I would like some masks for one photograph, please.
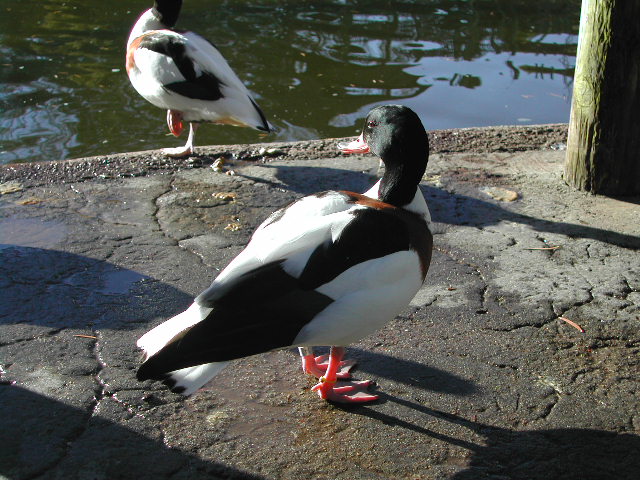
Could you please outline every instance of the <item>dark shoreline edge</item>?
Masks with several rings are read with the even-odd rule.
[[[343,139],[324,139],[316,140],[257,144],[198,146],[198,154],[184,159],[174,159],[165,157],[157,150],[113,154],[75,159],[24,163],[14,163],[0,166],[0,182],[19,181],[26,187],[59,183],[75,183],[87,180],[130,177],[207,166],[222,157],[235,161],[262,161],[273,157],[283,158],[290,157],[313,159],[338,156],[337,143]],[[429,131],[431,153],[480,153],[562,149],[566,141],[568,124],[551,124],[527,126],[503,126],[438,130]]]

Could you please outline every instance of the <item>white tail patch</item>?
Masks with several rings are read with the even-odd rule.
[[[138,339],[137,346],[143,350],[148,358],[156,353],[160,350],[179,333],[188,328],[198,323],[207,317],[212,310],[212,308],[203,307],[194,302],[187,310],[180,314],[175,316],[154,328]]]
[[[168,378],[162,382],[170,387],[172,391],[188,396],[195,392],[209,381],[223,369],[229,362],[215,362],[181,369],[174,371],[168,373]]]

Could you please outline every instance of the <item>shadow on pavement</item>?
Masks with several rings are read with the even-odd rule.
[[[459,396],[466,396],[476,393],[478,389],[473,382],[462,378],[440,369],[428,366],[414,361],[402,359],[375,352],[366,351],[356,348],[348,347],[348,358],[358,358],[357,371],[366,372],[417,388]]]
[[[504,221],[530,225],[535,231],[567,235],[574,238],[589,238],[611,244],[631,248],[640,248],[640,237],[584,225],[562,222],[553,222],[514,212],[502,207],[497,203],[482,200],[468,196],[452,193],[429,186],[420,186],[429,206],[433,221],[453,225],[461,225],[481,228],[497,224]]]
[[[529,225],[536,231],[561,234],[579,238],[589,238],[628,248],[640,248],[640,237],[594,227],[564,222],[553,222],[514,212],[501,206],[497,201],[486,201],[469,196],[453,193],[431,186],[421,185],[421,189],[427,201],[434,222],[452,225],[463,225],[481,228],[507,221]],[[283,166],[270,166],[266,163],[263,167],[277,169],[276,177],[286,185],[287,189],[302,195],[307,195],[330,189],[338,189],[365,192],[379,179],[375,176],[377,165],[366,172],[361,172],[323,167]],[[257,182],[270,183],[264,179],[246,176]],[[635,198],[624,198],[626,202],[636,203],[640,200]],[[280,184],[272,183],[275,188],[282,188]]]
[[[387,414],[365,407],[349,410],[355,414],[362,415],[384,423],[401,427],[425,436],[452,444],[473,452],[468,468],[456,474],[454,480],[473,480],[481,478],[537,480],[611,480],[635,480],[640,469],[640,436],[633,434],[620,434],[592,429],[567,428],[518,431],[496,427],[469,420],[380,392],[381,401],[392,402],[426,415],[467,428],[484,439],[481,445],[434,431]]]
[[[0,477],[11,479],[20,479],[41,477],[51,479],[130,479],[191,478],[243,480],[259,480],[264,478],[248,474],[220,463],[204,461],[190,454],[164,445],[159,430],[139,432],[135,429],[151,429],[144,421],[136,422],[135,416],[129,420],[132,428],[126,428],[85,410],[77,409],[14,385],[0,385],[0,403],[2,407],[2,427],[0,431]]]
[[[122,268],[104,261],[60,251],[29,247],[4,245],[0,253],[0,284],[3,300],[0,304],[0,324],[11,324],[24,323],[55,328],[103,328],[132,329],[147,324],[156,317],[170,317],[180,308],[189,304],[194,299],[178,289],[134,271]]]

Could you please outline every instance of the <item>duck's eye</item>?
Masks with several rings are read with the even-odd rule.
[[[376,127],[379,124],[375,121],[372,120],[368,122],[367,126],[370,128]]]

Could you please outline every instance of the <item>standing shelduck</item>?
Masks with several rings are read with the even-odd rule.
[[[139,380],[151,379],[162,380],[176,392],[191,394],[207,382],[231,360],[278,349],[299,346],[304,371],[321,379],[313,388],[323,399],[339,402],[360,402],[374,400],[378,397],[367,392],[368,382],[343,382],[349,375],[350,361],[343,361],[344,347],[370,334],[395,317],[410,301],[422,285],[430,263],[432,246],[429,210],[418,186],[427,165],[429,149],[427,135],[418,116],[406,106],[390,105],[375,108],[368,114],[361,138],[341,147],[344,153],[375,153],[386,165],[384,176],[365,194],[346,191],[328,191],[304,197],[274,213],[258,227],[246,247],[217,277],[209,288],[199,295],[189,309],[146,333],[136,343],[147,355],[137,374]],[[311,346],[331,345],[328,361],[312,355]]]
[[[174,29],[182,4],[182,0],[155,0],[153,7],[143,13],[132,28],[127,44],[126,69],[131,83],[141,96],[154,105],[167,110],[167,123],[172,134],[179,137],[183,129],[183,122],[189,122],[190,128],[188,139],[184,147],[163,149],[164,154],[177,157],[194,153],[194,136],[199,123],[204,122],[249,127],[268,132],[272,129],[262,111],[244,85],[215,46],[202,37],[192,32],[179,32]]]

